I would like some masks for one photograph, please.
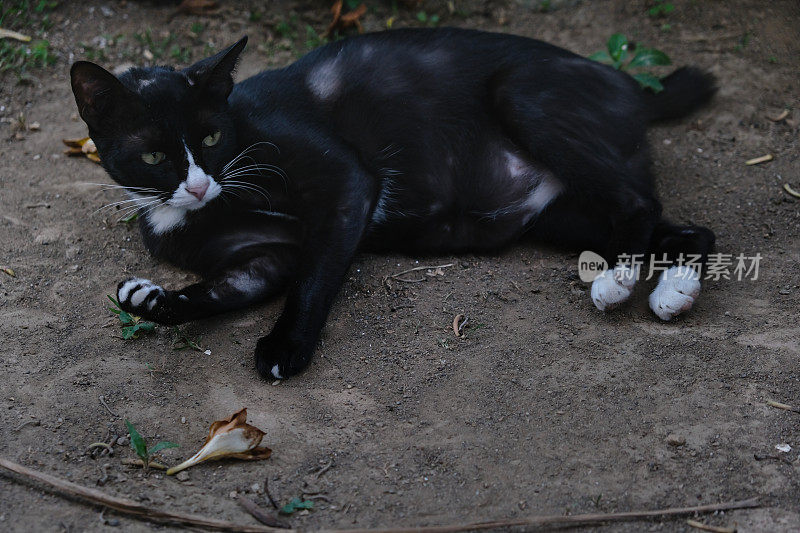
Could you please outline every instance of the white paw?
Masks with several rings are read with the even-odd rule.
[[[280,373],[278,364],[276,364],[272,367],[271,371],[272,375],[277,379],[282,379],[282,377]]]
[[[670,268],[662,274],[656,287],[649,297],[649,304],[654,313],[663,320],[667,321],[684,312],[690,310],[701,289],[700,276],[693,268],[686,266],[681,266]]]
[[[593,281],[591,289],[591,298],[597,308],[602,311],[610,311],[629,298],[638,276],[639,265],[633,267],[626,265],[618,265],[613,269],[609,269],[604,272]]]
[[[149,280],[140,278],[130,278],[118,284],[117,297],[122,307],[135,310],[145,308],[150,311],[157,305],[158,301],[164,297],[165,293],[164,289]]]

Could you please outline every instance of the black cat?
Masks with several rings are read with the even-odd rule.
[[[570,248],[597,250],[613,267],[592,283],[592,299],[600,310],[609,310],[629,297],[637,268],[615,263],[619,254],[708,254],[715,237],[708,228],[675,226],[663,219],[653,185],[644,130],[650,121],[682,117],[710,99],[715,89],[711,76],[693,68],[681,68],[663,80],[663,93],[644,92],[629,75],[542,42],[516,36],[457,29],[399,30],[360,36],[326,45],[285,68],[259,74],[234,85],[231,75],[247,39],[180,72],[168,67],[133,68],[117,78],[93,63],[77,62],[71,68],[72,91],[107,171],[139,207],[141,233],[151,254],[202,275],[204,281],[178,290],[166,290],[145,279],[128,279],[119,284],[118,295],[122,308],[162,324],[177,324],[253,304],[289,288],[284,311],[270,333],[256,344],[256,365],[262,376],[282,379],[302,371],[309,362],[331,306],[358,249],[432,253],[496,250],[524,236]],[[651,308],[664,320],[690,308],[700,288],[698,271],[683,265],[665,271],[650,299]]]

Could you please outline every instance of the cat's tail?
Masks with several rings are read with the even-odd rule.
[[[654,94],[647,92],[647,106],[651,121],[676,119],[685,116],[706,104],[717,91],[714,75],[695,67],[681,67],[662,80],[664,88],[661,92]]]

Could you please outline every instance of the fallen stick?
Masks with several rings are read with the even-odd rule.
[[[295,531],[258,525],[248,525],[207,518],[201,516],[167,511],[146,506],[132,500],[108,495],[101,491],[76,484],[45,473],[34,470],[0,457],[0,466],[6,469],[49,486],[59,493],[79,498],[95,504],[103,505],[125,514],[134,515],[153,522],[190,525],[224,531],[238,531],[250,533],[279,532]]]
[[[467,531],[506,528],[524,526],[556,526],[563,525],[580,526],[655,518],[661,518],[711,512],[760,507],[757,497],[746,500],[726,502],[716,504],[645,511],[635,511],[603,514],[555,515],[438,526],[372,529],[320,529],[316,533],[455,533]],[[284,533],[298,533],[297,529],[282,529],[258,525],[248,525],[207,518],[200,516],[167,511],[148,507],[129,499],[111,496],[101,491],[76,484],[51,475],[33,470],[11,461],[0,458],[0,467],[45,484],[49,486],[59,493],[79,498],[114,509],[122,513],[141,517],[146,520],[155,522],[190,525],[218,530],[259,533],[263,532]]]
[[[709,512],[751,508],[760,506],[756,497],[747,500],[727,502],[690,507],[671,508],[647,511],[637,511],[603,514],[559,515],[543,516],[504,520],[438,526],[372,529],[319,529],[316,533],[458,533],[466,531],[507,528],[525,526],[525,527],[582,526],[598,525],[610,522],[617,522],[656,518],[662,518]]]

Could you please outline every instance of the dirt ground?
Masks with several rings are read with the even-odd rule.
[[[782,190],[785,182],[799,189],[800,5],[795,1],[678,1],[666,20],[649,17],[650,1],[589,1],[548,12],[520,3],[482,2],[422,5],[442,24],[509,32],[543,39],[585,55],[597,51],[614,31],[667,52],[677,65],[694,63],[716,74],[721,90],[711,106],[680,122],[651,129],[655,166],[667,214],[678,222],[703,224],[716,230],[719,252],[762,256],[758,280],[707,282],[693,312],[672,323],[662,323],[648,310],[644,283],[630,304],[608,316],[596,311],[577,273],[577,255],[522,245],[497,256],[419,257],[361,255],[351,269],[311,367],[300,376],[279,384],[261,381],[254,368],[251,350],[279,314],[281,301],[183,327],[209,353],[173,350],[174,333],[167,328],[124,342],[106,299],[121,278],[140,274],[175,289],[191,277],[146,255],[134,226],[117,222],[118,213],[95,210],[119,197],[92,184],[110,182],[99,164],[62,155],[61,138],[85,136],[85,125],[77,120],[67,74],[70,61],[89,56],[110,68],[146,62],[143,47],[158,48],[167,31],[175,37],[160,62],[186,64],[248,32],[251,40],[239,76],[287,63],[306,49],[306,41],[327,27],[329,2],[285,0],[264,2],[225,2],[218,16],[169,16],[174,7],[133,1],[65,2],[52,13],[56,24],[46,35],[60,55],[56,64],[19,80],[9,72],[0,79],[0,267],[12,268],[16,278],[0,272],[0,457],[151,505],[255,524],[233,499],[238,492],[265,506],[264,479],[278,501],[318,492],[314,510],[293,515],[288,522],[302,528],[440,524],[541,514],[570,514],[693,505],[759,496],[763,508],[706,516],[704,522],[752,531],[800,531],[800,415],[766,406],[767,398],[800,406],[800,274],[800,200]],[[185,482],[121,465],[134,454],[123,441],[111,456],[87,455],[88,444],[126,434],[122,418],[130,419],[150,439],[171,439],[182,447],[164,452],[163,461],[173,465],[201,445],[210,423],[246,406],[252,423],[265,430],[274,457],[258,463],[226,462],[195,467]],[[170,530],[58,497],[4,475],[0,477],[0,531]],[[422,282],[383,284],[386,276],[418,265],[454,264]],[[604,527],[616,531],[688,531],[685,520],[675,519]],[[394,12],[389,2],[370,1],[364,29],[381,30]],[[420,25],[416,11],[400,7],[393,26]],[[464,338],[456,338],[450,325],[459,312],[470,317]],[[142,45],[133,35],[150,27],[155,45]],[[772,162],[746,167],[746,159],[773,153]],[[41,128],[20,130],[19,113]],[[669,445],[668,434],[685,445]],[[786,108],[786,119],[771,121]]]

